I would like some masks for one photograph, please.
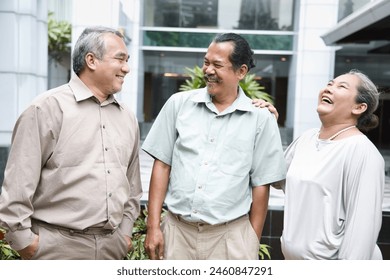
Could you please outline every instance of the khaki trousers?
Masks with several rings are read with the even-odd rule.
[[[162,223],[162,228],[165,244],[164,259],[173,260],[203,260],[207,259],[222,260],[258,260],[259,241],[255,232],[250,223],[248,214],[233,221],[216,225],[211,225],[204,223],[189,222],[168,211]]]
[[[74,232],[64,229],[57,228],[57,227],[33,222],[32,227],[32,231],[39,236],[39,244],[37,250],[32,258],[34,260],[121,260],[127,255],[127,243],[122,232],[119,229],[113,232],[107,233],[92,232],[86,233]]]

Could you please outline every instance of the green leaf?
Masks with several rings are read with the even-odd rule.
[[[49,54],[55,59],[59,61],[62,53],[70,53],[71,31],[71,24],[65,21],[56,21],[53,16],[53,12],[48,12],[48,46]]]
[[[265,258],[266,255],[268,260],[272,259],[271,258],[271,256],[269,250],[272,247],[266,244],[260,244],[259,248],[259,252],[258,253],[261,260],[264,260]]]
[[[273,97],[269,94],[263,91],[265,88],[262,86],[255,80],[256,76],[255,74],[249,74],[249,72],[239,84],[242,89],[247,96],[252,99],[262,99],[274,105]],[[202,69],[197,64],[194,68],[190,68],[186,67],[185,69],[188,74],[189,78],[179,87],[179,91],[186,91],[201,88],[206,86]]]

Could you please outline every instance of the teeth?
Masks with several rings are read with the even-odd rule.
[[[330,104],[332,104],[332,102],[329,98],[325,97],[324,98],[323,96],[322,101],[326,102]]]
[[[207,82],[216,83],[219,81],[217,80],[219,79],[215,78],[209,76],[205,76],[205,79]]]

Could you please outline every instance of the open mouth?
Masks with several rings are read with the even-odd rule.
[[[206,74],[205,76],[204,74],[204,78],[206,82],[213,83],[218,83],[219,81],[219,79],[218,78],[214,76],[210,76]]]
[[[333,104],[332,100],[329,98],[325,96],[323,97],[322,97],[321,101],[329,104]]]

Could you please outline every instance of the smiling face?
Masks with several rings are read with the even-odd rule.
[[[357,89],[360,82],[359,78],[355,75],[348,74],[344,74],[328,82],[327,86],[321,90],[319,95],[317,111],[321,119],[321,120],[325,119],[329,121],[342,123],[343,122],[351,121],[356,121],[357,117],[356,113],[358,113],[357,109],[360,105],[356,103]]]
[[[103,96],[108,96],[115,93],[121,91],[125,76],[129,73],[128,61],[129,57],[126,46],[122,38],[119,37],[114,34],[108,33],[104,35],[105,37],[105,53],[101,60],[96,59],[95,80],[96,86]]]
[[[233,66],[229,59],[229,57],[233,50],[234,46],[232,42],[222,42],[218,43],[214,42],[210,44],[210,45],[206,54],[204,58],[204,63],[202,69],[205,76],[206,83],[209,94],[213,96],[224,95],[237,95],[237,89],[239,82],[245,75],[247,71],[246,65],[243,65],[239,70],[234,70]]]

